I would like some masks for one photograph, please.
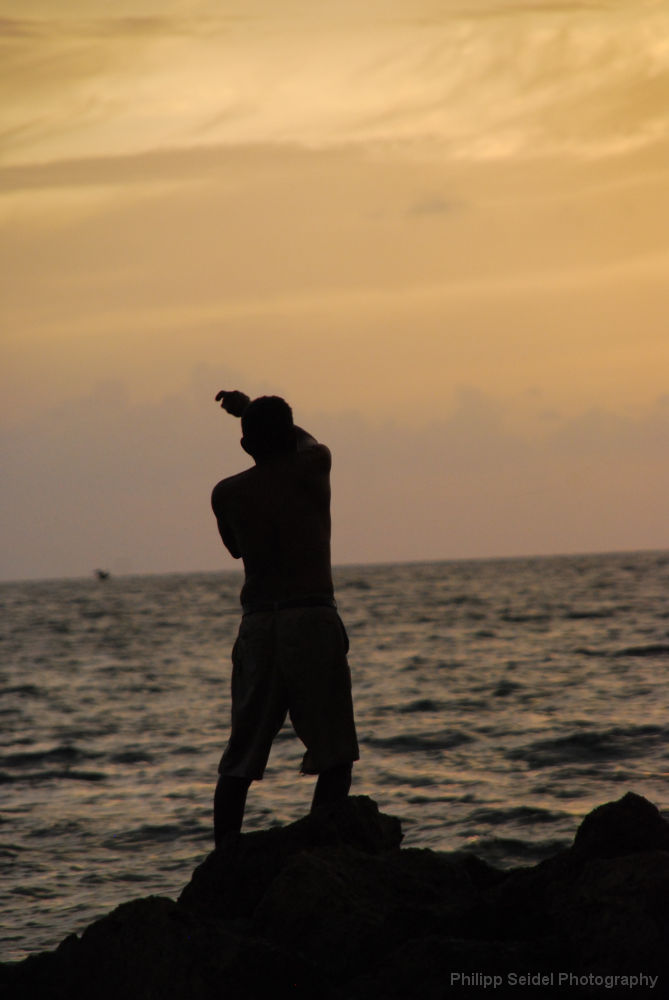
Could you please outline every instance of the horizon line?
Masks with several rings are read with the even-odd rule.
[[[503,555],[469,556],[384,560],[377,560],[362,562],[339,562],[332,565],[333,572],[340,569],[422,565],[444,563],[450,564],[537,560],[546,560],[574,558],[651,555],[669,555],[669,548],[639,548],[641,549],[584,550]],[[116,573],[108,569],[109,579],[129,579],[164,576],[227,575],[243,576],[243,566],[217,569],[202,569],[122,572]],[[0,586],[19,584],[94,580],[98,569],[91,569],[89,573],[59,576],[0,578]]]

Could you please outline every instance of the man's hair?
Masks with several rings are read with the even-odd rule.
[[[276,396],[262,396],[252,401],[243,413],[241,421],[243,434],[243,440],[247,451],[255,457],[261,457],[296,450],[296,442],[292,411],[290,406],[283,398]]]

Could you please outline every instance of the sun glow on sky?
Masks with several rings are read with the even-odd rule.
[[[225,567],[206,506],[213,481],[244,466],[236,427],[214,410],[213,395],[222,386],[286,395],[302,422],[335,452],[334,558],[348,562],[667,546],[669,410],[669,200],[669,13],[664,2],[543,4],[426,2],[346,3],[95,3],[25,2],[4,4],[0,81],[3,144],[0,171],[0,249],[3,277],[3,435],[8,513],[3,522],[3,577],[85,574],[96,564],[137,572]]]

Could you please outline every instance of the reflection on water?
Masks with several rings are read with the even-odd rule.
[[[353,792],[372,795],[384,810],[402,817],[407,844],[450,850],[469,848],[496,864],[531,863],[571,839],[581,816],[594,806],[633,789],[662,806],[668,761],[669,701],[664,675],[669,657],[668,556],[644,554],[340,568],[337,572],[338,602],[351,639],[351,663],[362,758],[355,770]],[[0,586],[3,646],[0,769],[5,805],[0,840],[4,885],[3,924],[11,927],[3,959],[51,945],[125,899],[151,893],[176,894],[211,845],[211,799],[228,720],[229,653],[237,629],[239,577],[235,574],[194,575],[16,584]],[[250,789],[245,829],[292,821],[309,808],[313,780],[297,776],[302,750],[288,726],[277,738],[265,780]]]

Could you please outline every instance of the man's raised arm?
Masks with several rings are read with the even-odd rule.
[[[244,393],[237,390],[228,391],[226,390],[220,390],[215,397],[215,401],[220,402],[221,408],[235,417],[241,418],[252,400]],[[297,450],[302,451],[308,448],[317,446],[319,443],[315,437],[297,425],[293,425],[295,433]]]
[[[220,402],[221,408],[232,415],[240,418],[251,401],[247,395],[237,390],[230,391],[220,390],[215,397],[215,402]]]

